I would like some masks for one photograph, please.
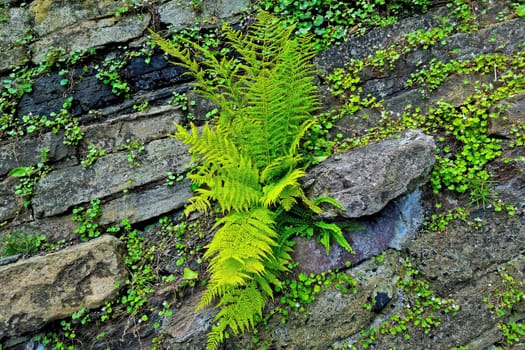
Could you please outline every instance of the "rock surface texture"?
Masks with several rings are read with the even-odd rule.
[[[66,317],[84,307],[89,308],[95,308],[103,305],[105,301],[113,298],[118,290],[117,285],[122,285],[126,278],[127,271],[123,261],[123,246],[119,240],[111,236],[105,236],[83,244],[44,256],[39,256],[0,267],[0,338],[19,335],[37,330],[50,321]]]
[[[397,138],[383,141],[350,151],[346,153],[333,156],[321,164],[311,169],[304,180],[304,186],[309,197],[330,196],[340,202],[347,210],[341,213],[328,209],[321,215],[325,218],[333,218],[340,216],[347,218],[357,218],[374,214],[384,208],[389,201],[412,190],[424,182],[434,163],[433,155],[435,148],[432,138],[419,131],[412,130]]]

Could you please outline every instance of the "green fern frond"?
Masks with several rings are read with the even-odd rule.
[[[190,199],[190,205],[186,210],[187,214],[193,210],[207,210],[211,204],[210,200],[217,200],[223,212],[234,210],[244,211],[259,203],[263,191],[259,182],[259,172],[249,157],[224,135],[220,131],[211,129],[209,125],[205,125],[200,134],[195,125],[191,125],[192,132],[190,133],[176,123],[177,129],[175,137],[190,146],[190,152],[199,156],[200,161],[204,163],[197,172],[188,176],[195,184],[206,185],[206,189],[199,189],[196,196]]]
[[[213,325],[211,330],[208,334],[208,336],[206,346],[206,350],[216,350],[220,344],[224,342],[225,336],[225,329],[227,325],[219,323],[218,325],[216,324]]]
[[[217,221],[216,226],[220,226],[207,248],[204,257],[210,260],[209,269],[211,273],[208,289],[201,301],[200,307],[207,305],[216,297],[222,297],[222,293],[229,288],[243,286],[255,276],[264,274],[266,260],[273,256],[273,247],[277,246],[278,235],[274,230],[273,214],[269,209],[261,207],[247,212],[232,212],[223,218]]]
[[[333,223],[327,223],[323,221],[315,222],[315,226],[321,229],[319,235],[319,239],[320,243],[322,243],[326,250],[326,253],[329,254],[331,247],[330,239],[332,238],[343,248],[350,253],[354,253],[354,252],[351,246],[344,236],[343,232],[339,226]]]
[[[263,194],[262,200],[265,207],[270,207],[281,200],[286,199],[289,197],[293,198],[299,196],[302,192],[300,185],[298,181],[301,178],[305,175],[304,171],[300,169],[293,169],[276,182],[273,182],[263,187]],[[288,188],[293,189],[288,192],[283,192]],[[282,194],[285,194],[284,198],[282,198]]]
[[[333,197],[325,196],[320,196],[315,199],[314,200],[315,205],[328,204],[329,204],[336,208],[340,210],[345,211],[346,209],[341,203],[334,198]]]
[[[275,159],[262,170],[260,175],[260,179],[261,183],[266,184],[270,183],[279,178],[291,170],[297,168],[301,158],[300,156],[287,154],[281,157]]]

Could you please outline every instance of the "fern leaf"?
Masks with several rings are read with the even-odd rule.
[[[273,255],[273,247],[277,246],[278,235],[274,230],[274,223],[271,211],[265,208],[257,208],[249,212],[232,212],[217,222],[215,226],[220,226],[207,248],[204,257],[210,259],[209,269],[211,273],[208,290],[205,297],[201,299],[200,307],[205,306],[224,291],[231,287],[239,287],[245,285],[256,276],[264,274],[265,268],[264,262]]]
[[[201,210],[206,211],[210,206],[211,200],[217,200],[223,212],[234,210],[244,211],[259,203],[262,191],[259,181],[259,172],[249,157],[239,150],[236,145],[218,130],[212,129],[206,124],[200,134],[195,125],[191,125],[192,132],[190,133],[176,123],[177,129],[175,137],[190,146],[190,152],[199,156],[201,161],[205,163],[205,166],[201,166],[198,172],[189,176],[192,181],[200,185],[206,185],[205,189],[197,190],[197,195],[190,200],[191,204],[187,209],[187,213],[193,210]]]
[[[336,208],[340,210],[345,211],[346,209],[341,203],[332,197],[326,196],[319,196],[314,200],[314,204],[316,205],[320,205],[325,203],[328,204],[329,204]]]
[[[208,336],[206,346],[206,350],[216,350],[220,344],[224,341],[225,336],[224,332],[225,328],[225,324],[221,324],[215,325],[214,323],[211,330],[208,334]]]
[[[344,236],[342,231],[340,227],[333,223],[327,223],[323,221],[318,221],[314,225],[321,229],[320,237],[320,241],[324,246],[328,255],[330,251],[330,238],[332,238],[342,247],[350,253],[354,253],[354,252],[351,246]]]
[[[298,194],[300,187],[298,180],[305,175],[304,171],[299,169],[295,169],[288,172],[287,174],[277,181],[265,186],[263,189],[264,196],[262,198],[264,206],[269,207],[274,204],[280,201],[284,190],[288,187],[297,189],[296,190],[288,193],[294,194]],[[286,197],[295,197],[289,195]],[[299,191],[302,193],[302,190]]]
[[[217,306],[221,309],[214,319],[221,323],[225,323],[236,335],[246,330],[254,327],[256,321],[262,317],[262,312],[267,300],[258,288],[256,283],[253,282],[242,288],[233,288],[223,295]]]

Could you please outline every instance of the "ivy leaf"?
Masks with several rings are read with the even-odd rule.
[[[30,176],[35,171],[34,167],[30,166],[26,167],[18,167],[11,169],[11,170],[8,175],[8,176],[19,177],[23,177]]]
[[[517,16],[521,17],[525,17],[525,4],[522,4],[522,5],[516,8],[515,12]]]
[[[183,278],[187,280],[193,280],[198,279],[198,272],[196,272],[187,267],[185,267],[183,273]]]
[[[324,17],[320,15],[317,15],[313,23],[314,25],[314,26],[318,27],[323,23],[324,19]]]

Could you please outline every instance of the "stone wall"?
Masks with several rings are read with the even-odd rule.
[[[6,348],[39,348],[30,331],[48,324],[48,330],[61,332],[52,322],[67,316],[83,305],[96,311],[118,292],[112,283],[125,281],[121,244],[106,236],[88,246],[78,246],[77,223],[72,221],[74,208],[88,207],[91,200],[100,200],[102,214],[97,223],[108,227],[126,219],[153,241],[156,236],[148,230],[165,214],[176,218],[191,194],[189,181],[184,178],[190,158],[185,146],[168,135],[174,131],[173,122],[185,122],[189,111],[200,122],[213,107],[190,92],[190,81],[157,50],[148,51],[147,27],[160,31],[213,26],[222,20],[240,22],[242,10],[249,8],[249,1],[204,1],[199,9],[192,8],[191,1],[174,0],[133,7],[124,13],[120,1],[65,1],[37,0],[25,5],[18,1],[6,1],[7,19],[0,23],[0,80],[6,80],[19,65],[37,66],[46,61],[46,54],[59,48],[69,52],[96,49],[75,63],[64,63],[62,69],[53,64],[46,73],[38,77],[16,106],[15,116],[59,114],[67,97],[73,98],[69,113],[78,120],[84,137],[78,145],[67,145],[63,130],[56,134],[47,129],[19,137],[3,137],[0,143],[0,234],[19,232],[44,234],[48,243],[63,241],[75,243],[80,263],[69,261],[70,251],[21,260],[0,268],[0,282],[13,293],[0,292],[3,300],[29,300],[23,291],[10,286],[15,266],[24,271],[40,269],[45,280],[36,286],[29,277],[27,287],[36,293],[44,283],[54,291],[65,290],[70,304],[52,298],[50,309],[36,315],[14,303],[12,316],[0,315],[0,340]],[[518,209],[515,217],[483,210],[474,211],[471,218],[485,219],[484,227],[467,226],[463,221],[453,222],[446,233],[418,232],[425,215],[436,202],[425,181],[433,163],[434,142],[419,131],[335,157],[309,172],[304,185],[311,194],[332,194],[347,205],[348,214],[334,213],[328,218],[343,221],[355,217],[363,229],[345,233],[357,252],[352,257],[336,246],[328,257],[317,242],[298,239],[295,254],[300,270],[306,273],[345,268],[348,260],[357,266],[345,270],[359,282],[357,294],[345,294],[333,288],[323,291],[304,313],[293,314],[285,325],[275,316],[257,333],[262,345],[274,349],[326,349],[343,346],[343,342],[358,344],[362,329],[372,328],[403,310],[411,296],[397,286],[408,270],[403,261],[409,261],[431,287],[436,298],[453,298],[460,307],[457,316],[442,315],[441,325],[427,333],[415,327],[406,331],[409,337],[385,335],[374,342],[376,349],[448,349],[466,344],[471,349],[488,349],[503,342],[496,317],[482,299],[506,288],[499,275],[504,268],[522,284],[525,247],[524,207],[525,169],[522,162],[506,163],[503,158],[524,156],[523,147],[509,149],[489,166],[503,199]],[[399,116],[408,104],[425,110],[444,99],[459,109],[465,98],[476,90],[475,84],[464,84],[466,77],[451,75],[441,87],[423,98],[418,89],[404,87],[411,74],[436,59],[445,62],[491,52],[511,56],[522,50],[525,20],[514,16],[506,1],[478,4],[479,30],[452,35],[445,42],[409,52],[396,62],[395,70],[367,70],[360,73],[363,96],[370,94],[382,100],[384,110],[366,109],[338,120],[336,130],[348,136],[358,136],[375,126],[382,115]],[[96,349],[106,345],[113,349],[152,348],[152,339],[162,335],[164,349],[203,349],[215,310],[194,311],[201,291],[198,287],[181,297],[170,286],[156,286],[147,315],[162,323],[159,329],[130,315],[102,325],[95,323],[79,330],[77,348]],[[447,6],[437,6],[427,14],[407,18],[390,27],[374,29],[316,56],[320,82],[325,81],[327,74],[352,59],[363,59],[415,30],[429,31],[441,23],[441,15],[455,21]],[[37,181],[29,207],[14,191],[20,179],[7,175],[12,168],[39,164],[43,147],[48,149],[49,173]],[[508,119],[492,123],[490,133],[509,141],[513,138],[511,123],[524,120],[524,93],[506,99]],[[130,90],[117,95],[96,76],[107,60],[125,62],[118,70]],[[175,273],[179,287],[183,277],[177,254],[171,250],[157,273]],[[224,349],[247,349],[253,347],[251,334],[225,342]],[[187,92],[197,104],[184,106],[169,103],[173,92]],[[468,199],[450,193],[438,199],[446,205],[468,204]],[[106,152],[88,166],[82,165],[92,145]],[[169,320],[157,317],[163,301],[169,301],[174,314]],[[494,83],[492,74],[472,74],[467,80]],[[336,108],[341,102],[325,94],[324,109]],[[48,277],[43,266],[50,266],[62,262]],[[522,323],[524,310],[519,309],[513,317]],[[383,263],[370,258],[385,251]],[[92,294],[94,284],[102,288],[95,299]],[[108,335],[104,341],[94,337],[102,331]],[[373,305],[373,312],[363,309],[364,303]],[[95,252],[106,251],[107,262]],[[170,177],[180,179],[169,186]],[[498,21],[498,13],[509,15]],[[147,108],[136,108],[147,101]]]

